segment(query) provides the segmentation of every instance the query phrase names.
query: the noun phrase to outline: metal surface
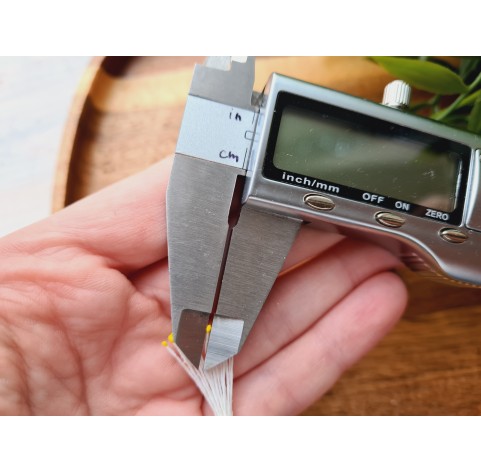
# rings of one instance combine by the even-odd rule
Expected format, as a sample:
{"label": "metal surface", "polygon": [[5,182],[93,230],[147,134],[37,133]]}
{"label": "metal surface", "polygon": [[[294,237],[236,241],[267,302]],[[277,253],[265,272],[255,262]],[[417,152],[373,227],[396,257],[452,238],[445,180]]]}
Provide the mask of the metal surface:
{"label": "metal surface", "polygon": [[242,208],[239,220],[233,232],[227,259],[216,315],[244,320],[244,326],[239,348],[243,345],[261,309],[284,262],[300,227],[301,221],[297,219],[285,218],[262,212],[257,211],[246,205]]}
{"label": "metal surface", "polygon": [[204,369],[210,369],[238,353],[239,348],[242,335],[244,322],[238,319],[228,318],[220,316],[215,316],[213,321],[211,333],[209,337],[207,353],[204,362]]}
{"label": "metal surface", "polygon": [[323,211],[331,211],[335,206],[335,205],[331,198],[322,195],[316,194],[308,194],[304,196],[304,200],[305,204],[312,208],[316,210]]}
{"label": "metal surface", "polygon": [[221,104],[202,98],[189,96],[187,102],[176,148],[176,153],[200,158],[221,164],[245,169],[251,145],[249,137],[253,136],[255,124],[255,113],[250,110],[246,110],[228,105]]}
{"label": "metal surface", "polygon": [[[259,101],[261,108],[256,111],[252,105],[254,70],[254,59],[210,58],[204,66],[196,66],[168,190],[167,211],[173,330],[176,342],[194,364],[210,368],[236,354],[245,342],[283,264],[302,222],[311,222],[312,226],[369,240],[388,249],[416,270],[438,274],[462,283],[481,285],[481,201],[479,195],[480,169],[479,152],[472,151],[465,210],[459,228],[445,228],[449,223],[440,220],[423,218],[413,214],[384,211],[367,201],[357,201],[337,195],[306,194],[306,189],[264,178],[263,172],[264,160],[278,93],[282,91],[332,105],[463,144],[475,150],[481,146],[481,139],[477,136],[395,110],[408,102],[409,91],[404,84],[391,84],[386,93],[386,106],[274,74]],[[205,326],[214,317],[203,364],[201,358],[206,338]],[[239,183],[244,175],[246,184],[241,198]]]}
{"label": "metal surface", "polygon": [[182,350],[192,363],[196,364],[200,363],[202,353],[204,345],[204,336],[201,334],[205,333],[210,319],[210,313],[185,309],[180,311],[180,316],[178,316],[178,327],[174,332],[174,338],[176,343]]}
{"label": "metal surface", "polygon": [[466,226],[472,230],[481,231],[481,151],[478,149],[475,154],[475,158],[473,164],[473,175],[471,185],[473,198],[468,206],[468,210]]}
{"label": "metal surface", "polygon": [[[473,149],[481,148],[481,137],[420,117],[411,115],[382,105],[286,77],[274,74],[266,88],[267,99],[260,113],[259,123],[256,133],[259,137],[255,144],[248,173],[247,190],[244,199],[249,205],[265,212],[297,218],[335,231],[369,240],[388,248],[401,258],[405,254],[417,255],[405,259],[409,261],[422,260],[423,264],[458,282],[481,285],[481,231],[470,231],[466,227],[466,214],[470,214],[471,222],[476,221],[475,209],[479,203],[478,186],[480,176],[479,153],[472,152],[465,205],[469,210],[465,212],[459,229],[469,232],[469,239],[462,245],[448,244],[439,237],[439,231],[447,225],[441,221],[403,213],[406,221],[402,228],[389,228],[378,224],[375,219],[380,207],[367,203],[350,200],[333,194],[329,196],[335,204],[335,209],[324,213],[309,208],[304,204],[305,189],[265,178],[262,172],[268,139],[278,92],[283,91],[375,117],[380,119],[467,145]],[[415,263],[412,268],[416,270],[421,264]]]}
{"label": "metal surface", "polygon": [[468,238],[466,234],[459,230],[451,228],[447,228],[440,231],[440,236],[445,240],[451,243],[460,244],[460,243],[464,243]]}
{"label": "metal surface", "polygon": [[398,228],[402,226],[405,222],[405,218],[399,215],[394,214],[390,212],[380,212],[375,215],[376,221],[385,226],[393,228]]}
{"label": "metal surface", "polygon": [[196,65],[194,71],[194,76],[189,94],[207,99],[224,104],[249,110],[254,109],[251,102],[254,82],[255,64],[254,57],[247,57],[243,63],[241,57],[235,57],[230,60],[225,57],[208,58],[205,65]]}
{"label": "metal surface", "polygon": [[167,193],[167,228],[171,293],[171,309],[174,339],[194,365],[200,365],[201,345],[191,342],[191,332],[204,339],[206,329],[199,329],[198,317],[208,319],[212,310],[229,230],[228,220],[232,198],[237,178],[243,171],[234,167],[215,164],[210,162],[176,154]]}
{"label": "metal surface", "polygon": [[384,90],[382,104],[393,108],[400,109],[404,109],[408,107],[410,103],[411,91],[411,87],[406,83],[400,80],[395,80],[387,85]]}
{"label": "metal surface", "polygon": [[[205,65],[196,66],[179,138],[167,195],[167,219],[172,321],[175,341],[194,365],[200,366],[208,320],[214,315],[218,299],[222,299],[223,291],[231,292],[229,277],[222,279],[232,231],[234,209],[240,205],[239,178],[244,176],[254,132],[256,115],[250,101],[253,94],[254,58],[213,57],[207,60]],[[204,366],[211,366],[237,353],[243,336],[245,320],[235,314],[228,320],[215,316]],[[249,330],[253,323],[249,318],[258,314],[258,310],[247,315]]]}

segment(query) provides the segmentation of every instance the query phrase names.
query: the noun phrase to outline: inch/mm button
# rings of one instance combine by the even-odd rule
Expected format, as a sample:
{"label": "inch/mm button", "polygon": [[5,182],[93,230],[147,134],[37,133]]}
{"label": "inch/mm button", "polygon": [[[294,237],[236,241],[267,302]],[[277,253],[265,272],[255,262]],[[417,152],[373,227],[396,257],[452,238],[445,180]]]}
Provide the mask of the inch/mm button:
{"label": "inch/mm button", "polygon": [[331,211],[335,206],[334,202],[330,198],[317,194],[308,194],[304,196],[304,203],[308,206],[315,210],[324,211]]}
{"label": "inch/mm button", "polygon": [[375,215],[376,221],[382,225],[387,227],[396,228],[401,227],[405,223],[405,219],[398,215],[388,212],[380,212]]}

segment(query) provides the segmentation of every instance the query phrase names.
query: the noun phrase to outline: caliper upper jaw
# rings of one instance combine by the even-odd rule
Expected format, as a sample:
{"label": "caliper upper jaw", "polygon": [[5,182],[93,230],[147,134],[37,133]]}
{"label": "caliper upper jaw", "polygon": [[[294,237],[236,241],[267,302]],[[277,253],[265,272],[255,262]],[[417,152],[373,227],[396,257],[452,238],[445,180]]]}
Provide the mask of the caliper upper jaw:
{"label": "caliper upper jaw", "polygon": [[254,110],[252,103],[252,99],[255,75],[255,58],[252,56],[212,56],[207,58],[205,64],[195,66],[193,78],[189,94],[195,96],[208,99],[213,101],[248,110]]}

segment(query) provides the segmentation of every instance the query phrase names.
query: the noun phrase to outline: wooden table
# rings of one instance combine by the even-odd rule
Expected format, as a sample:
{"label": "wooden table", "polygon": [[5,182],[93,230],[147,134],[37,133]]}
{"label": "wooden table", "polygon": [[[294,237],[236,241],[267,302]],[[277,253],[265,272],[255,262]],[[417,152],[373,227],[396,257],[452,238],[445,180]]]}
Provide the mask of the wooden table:
{"label": "wooden table", "polygon": [[[328,414],[375,415],[410,414],[414,415],[481,414],[481,291],[438,284],[422,279],[410,272],[403,273],[411,298],[406,314],[396,328],[363,360],[346,374],[331,391],[307,410],[306,414],[315,415]],[[78,92],[66,129],[58,166],[54,197],[54,208],[58,209],[109,184],[142,169],[174,151],[185,100],[192,75],[192,66],[197,58],[108,58],[95,60],[87,70]],[[392,78],[364,58],[325,58],[260,58],[256,66],[256,90],[261,89],[272,70],[377,101],[381,99],[383,87]]]}

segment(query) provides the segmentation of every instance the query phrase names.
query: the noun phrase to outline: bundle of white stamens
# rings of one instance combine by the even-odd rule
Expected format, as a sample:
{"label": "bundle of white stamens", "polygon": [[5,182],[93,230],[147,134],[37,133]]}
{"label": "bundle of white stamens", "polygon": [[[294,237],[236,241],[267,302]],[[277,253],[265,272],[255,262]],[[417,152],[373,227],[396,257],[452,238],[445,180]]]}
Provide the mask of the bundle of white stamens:
{"label": "bundle of white stamens", "polygon": [[212,368],[207,370],[203,368],[202,362],[199,368],[195,367],[175,343],[172,334],[168,336],[168,341],[163,341],[162,343],[170,354],[186,372],[196,385],[204,397],[216,416],[233,416],[233,410],[232,405],[233,401],[233,357]]}

